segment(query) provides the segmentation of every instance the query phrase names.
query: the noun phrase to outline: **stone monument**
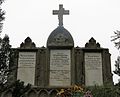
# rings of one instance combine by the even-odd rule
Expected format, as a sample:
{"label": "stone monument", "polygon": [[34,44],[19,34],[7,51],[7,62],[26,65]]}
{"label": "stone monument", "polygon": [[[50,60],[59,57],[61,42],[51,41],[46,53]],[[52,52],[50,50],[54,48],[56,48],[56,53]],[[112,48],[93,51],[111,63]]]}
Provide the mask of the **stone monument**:
{"label": "stone monument", "polygon": [[53,10],[53,15],[58,15],[59,22],[59,26],[52,32],[48,38],[47,45],[48,50],[50,55],[49,56],[50,61],[48,65],[50,71],[49,76],[49,86],[62,86],[60,87],[66,86],[70,86],[72,82],[72,72],[71,68],[72,60],[72,53],[74,45],[73,39],[71,35],[63,26],[63,15],[65,14],[69,14],[69,10],[64,10],[63,5],[59,5],[59,10]]}
{"label": "stone monument", "polygon": [[[20,80],[25,82],[25,84],[29,83],[32,84],[33,88],[26,93],[26,97],[33,97],[34,94],[35,96],[39,97],[54,97],[57,93],[59,89],[63,88],[67,88],[73,85],[79,85],[92,86],[97,85],[102,86],[107,83],[113,83],[112,79],[111,66],[111,62],[110,58],[111,54],[109,53],[109,49],[105,48],[101,48],[99,43],[97,43],[95,39],[92,37],[85,45],[85,47],[74,47],[74,41],[71,34],[70,33],[63,25],[63,15],[67,15],[69,14],[69,10],[64,10],[63,5],[59,5],[59,10],[53,10],[53,15],[58,15],[59,24],[57,28],[56,29],[52,31],[48,38],[47,43],[47,47],[36,47],[35,43],[29,38],[31,37],[27,37],[23,43],[21,43],[20,48],[14,48],[15,54],[14,63],[16,67],[19,67],[10,75],[12,76],[14,81],[19,79]],[[3,95],[3,97],[7,97],[5,96]],[[13,91],[8,92],[10,93]]]}

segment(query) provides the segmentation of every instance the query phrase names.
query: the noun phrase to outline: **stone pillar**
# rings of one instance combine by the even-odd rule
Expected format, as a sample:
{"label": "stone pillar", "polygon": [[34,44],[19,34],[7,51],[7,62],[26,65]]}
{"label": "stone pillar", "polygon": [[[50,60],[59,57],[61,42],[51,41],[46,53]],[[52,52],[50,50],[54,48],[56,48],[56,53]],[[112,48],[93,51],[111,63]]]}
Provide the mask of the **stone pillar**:
{"label": "stone pillar", "polygon": [[83,57],[83,52],[81,48],[77,47],[75,49],[75,84],[80,85],[84,84],[84,71],[83,60],[84,62]]}

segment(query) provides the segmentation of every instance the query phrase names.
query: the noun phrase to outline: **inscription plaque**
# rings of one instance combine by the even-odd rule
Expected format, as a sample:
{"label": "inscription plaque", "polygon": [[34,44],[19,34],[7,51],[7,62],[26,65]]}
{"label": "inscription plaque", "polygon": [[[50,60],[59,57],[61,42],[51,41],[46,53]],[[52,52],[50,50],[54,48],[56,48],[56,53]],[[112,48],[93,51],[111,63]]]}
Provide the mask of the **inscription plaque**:
{"label": "inscription plaque", "polygon": [[18,66],[17,79],[21,79],[20,80],[25,82],[25,84],[31,83],[30,84],[34,85],[35,74],[35,70],[36,58],[36,52],[19,52]]}
{"label": "inscription plaque", "polygon": [[103,85],[103,81],[102,68],[102,60],[101,53],[85,53],[85,82],[86,86],[101,85]]}
{"label": "inscription plaque", "polygon": [[50,53],[50,74],[49,85],[52,86],[70,86],[71,84],[71,54],[70,50],[51,50]]}

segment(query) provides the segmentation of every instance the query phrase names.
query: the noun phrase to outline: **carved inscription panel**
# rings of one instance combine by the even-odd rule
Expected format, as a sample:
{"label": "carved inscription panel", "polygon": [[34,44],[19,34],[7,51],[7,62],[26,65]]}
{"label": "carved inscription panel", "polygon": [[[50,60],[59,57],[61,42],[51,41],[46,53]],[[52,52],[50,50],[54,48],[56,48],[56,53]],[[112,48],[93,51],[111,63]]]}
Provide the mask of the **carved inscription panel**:
{"label": "carved inscription panel", "polygon": [[101,53],[85,53],[85,82],[86,86],[101,85],[103,85],[103,81],[102,68],[102,58]]}
{"label": "carved inscription panel", "polygon": [[51,50],[50,53],[50,72],[49,85],[52,86],[70,86],[71,84],[71,54],[70,50]]}
{"label": "carved inscription panel", "polygon": [[35,71],[36,57],[36,52],[19,52],[18,64],[17,79],[21,79],[20,80],[25,82],[25,84],[31,83],[30,84],[34,85],[35,75]]}

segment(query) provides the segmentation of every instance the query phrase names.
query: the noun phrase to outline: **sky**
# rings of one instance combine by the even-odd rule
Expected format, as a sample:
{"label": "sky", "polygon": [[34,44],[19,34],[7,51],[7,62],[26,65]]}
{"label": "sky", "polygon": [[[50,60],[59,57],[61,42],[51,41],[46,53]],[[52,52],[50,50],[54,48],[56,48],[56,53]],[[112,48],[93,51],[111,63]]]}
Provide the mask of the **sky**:
{"label": "sky", "polygon": [[[65,28],[70,32],[73,37],[75,45],[75,46],[84,47],[86,42],[88,42],[91,37],[95,37],[93,38],[102,45],[100,47],[109,48],[109,52],[111,53],[111,58],[112,72],[114,69],[114,62],[119,54],[119,51],[114,47],[114,43],[112,42],[111,41],[111,36],[115,35],[114,34],[114,31],[119,30],[120,30],[120,0],[5,0],[5,3],[2,4],[2,8],[5,10],[6,14],[5,16],[6,18],[4,22],[2,36],[6,35],[5,34],[9,35],[10,39],[10,44],[11,44],[13,48],[19,47],[22,42],[29,36],[36,45],[38,47],[46,46],[47,39],[52,31],[56,28],[58,27],[58,16],[56,15],[52,15],[52,10],[58,10],[59,8],[59,4],[63,4],[63,6],[66,10],[70,10],[70,15],[65,15],[63,19],[63,23]],[[113,78],[115,79],[113,79],[115,83],[118,81],[118,76],[114,74]]]}

